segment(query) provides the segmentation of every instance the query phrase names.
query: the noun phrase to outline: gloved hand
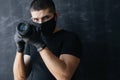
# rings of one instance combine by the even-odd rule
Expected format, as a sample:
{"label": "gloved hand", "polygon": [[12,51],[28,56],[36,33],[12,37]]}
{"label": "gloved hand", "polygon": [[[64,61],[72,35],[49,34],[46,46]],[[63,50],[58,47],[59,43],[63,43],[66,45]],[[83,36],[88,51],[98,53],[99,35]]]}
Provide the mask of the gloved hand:
{"label": "gloved hand", "polygon": [[33,33],[29,36],[23,37],[23,40],[29,42],[34,45],[37,49],[37,51],[41,51],[42,49],[46,47],[46,45],[42,39],[41,35],[41,31],[39,27],[35,27],[34,25],[32,32]]}
{"label": "gloved hand", "polygon": [[24,52],[25,44],[25,43],[22,39],[18,33],[16,33],[14,37],[15,42],[17,47],[17,51],[23,53]]}

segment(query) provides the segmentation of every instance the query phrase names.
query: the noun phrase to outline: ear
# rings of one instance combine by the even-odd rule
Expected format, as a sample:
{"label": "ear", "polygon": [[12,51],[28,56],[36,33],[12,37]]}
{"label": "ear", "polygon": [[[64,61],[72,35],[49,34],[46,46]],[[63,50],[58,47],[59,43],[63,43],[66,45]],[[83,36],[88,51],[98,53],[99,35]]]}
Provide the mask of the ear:
{"label": "ear", "polygon": [[60,15],[57,11],[55,14],[55,18],[57,21],[57,19]]}

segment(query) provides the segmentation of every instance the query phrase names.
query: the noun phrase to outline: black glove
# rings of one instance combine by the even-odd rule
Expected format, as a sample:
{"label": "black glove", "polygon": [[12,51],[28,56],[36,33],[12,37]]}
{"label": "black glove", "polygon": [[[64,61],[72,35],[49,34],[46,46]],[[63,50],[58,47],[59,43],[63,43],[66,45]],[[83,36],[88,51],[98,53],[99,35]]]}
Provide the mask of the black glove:
{"label": "black glove", "polygon": [[46,47],[46,45],[42,39],[41,35],[41,31],[39,27],[34,27],[36,26],[32,27],[33,28],[32,31],[31,35],[24,37],[23,36],[23,40],[26,42],[29,42],[34,45],[37,49],[37,51],[41,51],[42,49]]}
{"label": "black glove", "polygon": [[15,42],[17,47],[17,51],[23,53],[24,52],[25,44],[25,43],[22,39],[18,33],[16,33],[14,37]]}

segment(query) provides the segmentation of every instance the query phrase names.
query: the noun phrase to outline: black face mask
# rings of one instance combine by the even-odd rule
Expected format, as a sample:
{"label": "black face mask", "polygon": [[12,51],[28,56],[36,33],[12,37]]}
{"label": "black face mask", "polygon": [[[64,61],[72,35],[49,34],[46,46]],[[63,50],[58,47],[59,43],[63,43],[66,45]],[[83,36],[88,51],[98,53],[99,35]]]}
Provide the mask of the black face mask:
{"label": "black face mask", "polygon": [[46,22],[40,24],[41,28],[41,30],[44,36],[51,36],[52,35],[54,30],[55,30],[56,25],[56,21],[54,16],[53,18]]}

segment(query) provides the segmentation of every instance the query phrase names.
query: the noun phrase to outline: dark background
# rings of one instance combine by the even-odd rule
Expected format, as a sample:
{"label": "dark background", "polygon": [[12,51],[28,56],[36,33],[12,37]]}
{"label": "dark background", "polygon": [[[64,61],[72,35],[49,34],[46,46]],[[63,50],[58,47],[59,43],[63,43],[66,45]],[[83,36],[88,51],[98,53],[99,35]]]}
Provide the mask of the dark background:
{"label": "dark background", "polygon": [[[82,56],[81,55],[80,74],[81,80],[120,80],[120,0],[54,0],[56,5],[57,11],[59,14],[58,24],[60,27],[65,29],[71,31],[75,32],[79,37],[81,41],[82,45],[82,49],[83,51],[81,52]],[[31,0],[0,0],[0,80],[13,80],[13,75],[12,70],[16,47],[13,39],[15,31],[16,23],[23,19],[29,20],[30,18],[28,9],[30,4]]]}

